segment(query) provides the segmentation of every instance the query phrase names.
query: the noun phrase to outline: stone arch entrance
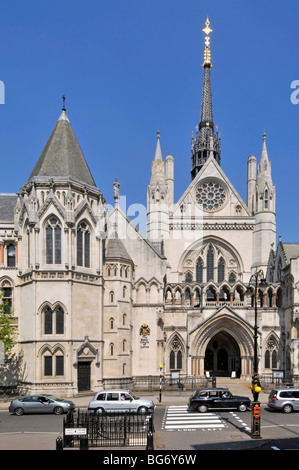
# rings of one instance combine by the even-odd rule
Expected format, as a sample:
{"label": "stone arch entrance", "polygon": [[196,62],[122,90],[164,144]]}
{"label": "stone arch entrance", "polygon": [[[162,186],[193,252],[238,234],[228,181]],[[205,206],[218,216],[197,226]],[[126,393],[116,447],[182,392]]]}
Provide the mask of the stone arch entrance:
{"label": "stone arch entrance", "polygon": [[244,320],[239,316],[235,315],[229,308],[223,307],[213,316],[193,331],[194,336],[191,342],[191,375],[204,376],[207,371],[211,372],[217,376],[230,376],[232,372],[236,372],[237,377],[247,378],[252,376],[253,357],[253,328]]}
{"label": "stone arch entrance", "polygon": [[204,371],[219,376],[230,376],[232,372],[235,372],[238,377],[241,375],[241,364],[240,349],[236,340],[226,331],[222,331],[213,336],[206,347],[204,361]]}

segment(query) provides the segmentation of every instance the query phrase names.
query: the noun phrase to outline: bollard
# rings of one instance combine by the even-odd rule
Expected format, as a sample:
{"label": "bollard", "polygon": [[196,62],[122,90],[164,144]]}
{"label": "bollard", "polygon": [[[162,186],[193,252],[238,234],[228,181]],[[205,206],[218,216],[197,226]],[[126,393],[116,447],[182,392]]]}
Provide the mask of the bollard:
{"label": "bollard", "polygon": [[151,431],[147,433],[147,443],[146,450],[154,450],[153,435],[153,434]]}
{"label": "bollard", "polygon": [[88,450],[88,438],[81,438],[80,441],[80,450]]}
{"label": "bollard", "polygon": [[63,450],[63,441],[61,436],[58,436],[56,439],[56,450]]}

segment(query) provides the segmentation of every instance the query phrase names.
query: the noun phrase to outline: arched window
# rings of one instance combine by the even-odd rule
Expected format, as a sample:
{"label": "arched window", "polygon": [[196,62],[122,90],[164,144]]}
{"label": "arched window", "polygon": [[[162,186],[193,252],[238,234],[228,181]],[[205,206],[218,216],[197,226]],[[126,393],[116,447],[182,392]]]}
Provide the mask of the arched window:
{"label": "arched window", "polygon": [[171,342],[170,346],[169,361],[169,366],[170,370],[176,369],[177,370],[181,370],[183,365],[182,346],[177,336],[175,336]]}
{"label": "arched window", "polygon": [[210,244],[208,249],[207,256],[207,282],[211,280],[214,280],[214,253],[212,245]]}
{"label": "arched window", "polygon": [[64,313],[63,309],[59,306],[56,310],[55,312],[56,316],[55,321],[56,319],[55,325],[56,323],[56,334],[63,334],[64,332]]}
{"label": "arched window", "polygon": [[112,330],[114,327],[114,318],[110,318],[110,329]]}
{"label": "arched window", "polygon": [[185,303],[186,305],[190,305],[191,301],[191,294],[188,288],[185,292]]}
{"label": "arched window", "polygon": [[113,356],[114,354],[114,344],[112,343],[111,342],[109,346],[110,356]]}
{"label": "arched window", "polygon": [[276,369],[278,366],[277,343],[272,335],[267,342],[267,344],[264,358],[265,362],[265,368],[269,368]]}
{"label": "arched window", "polygon": [[265,368],[270,368],[270,353],[268,349],[265,353]]}
{"label": "arched window", "polygon": [[272,367],[273,369],[277,368],[277,351],[275,350],[273,350],[272,357]]}
{"label": "arched window", "polygon": [[64,334],[64,311],[62,307],[58,306],[54,311],[48,306],[44,308],[43,316],[44,334],[48,335],[57,334],[55,335]]}
{"label": "arched window", "polygon": [[56,217],[51,217],[48,221],[46,227],[46,264],[61,264],[61,229],[59,221]]}
{"label": "arched window", "polygon": [[110,303],[113,303],[114,301],[114,293],[112,290],[109,295],[110,297]]}
{"label": "arched window", "polygon": [[44,334],[52,334],[53,330],[53,313],[50,307],[46,307],[44,311]]}
{"label": "arched window", "polygon": [[53,355],[50,351],[46,351],[42,357],[43,357],[43,375],[46,377],[54,377],[58,376],[60,377],[64,375],[64,356],[61,350],[57,349],[55,353]]}
{"label": "arched window", "polygon": [[90,268],[90,231],[88,226],[85,222],[81,222],[77,230],[77,265],[80,266],[86,267]]}
{"label": "arched window", "polygon": [[196,268],[196,281],[199,283],[203,283],[203,264],[201,258],[199,258],[197,259]]}
{"label": "arched window", "polygon": [[225,276],[225,263],[223,257],[221,257],[218,262],[218,283],[220,283],[224,280]]}
{"label": "arched window", "polygon": [[10,267],[15,267],[16,263],[16,250],[15,245],[11,244],[7,246],[7,266]]}
{"label": "arched window", "polygon": [[4,303],[4,313],[8,315],[12,314],[12,305],[13,289],[11,283],[7,280],[2,282],[1,287],[2,298],[1,299],[2,303]]}

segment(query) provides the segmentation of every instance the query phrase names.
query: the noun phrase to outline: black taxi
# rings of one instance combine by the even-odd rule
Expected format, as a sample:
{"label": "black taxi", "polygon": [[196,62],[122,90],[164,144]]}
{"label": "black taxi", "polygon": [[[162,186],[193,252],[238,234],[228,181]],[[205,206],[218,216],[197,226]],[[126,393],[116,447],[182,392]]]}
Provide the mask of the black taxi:
{"label": "black taxi", "polygon": [[250,409],[250,405],[251,401],[248,397],[234,395],[226,388],[202,388],[197,390],[189,399],[188,406],[189,410],[197,411],[202,413],[206,412],[211,409],[236,409],[243,412]]}

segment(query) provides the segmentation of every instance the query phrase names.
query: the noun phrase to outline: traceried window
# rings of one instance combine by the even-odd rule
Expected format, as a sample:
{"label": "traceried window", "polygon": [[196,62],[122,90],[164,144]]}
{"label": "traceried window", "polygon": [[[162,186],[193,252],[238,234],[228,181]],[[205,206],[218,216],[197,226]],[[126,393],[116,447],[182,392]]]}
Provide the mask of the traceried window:
{"label": "traceried window", "polygon": [[278,363],[277,346],[275,339],[271,336],[267,343],[266,348],[264,359],[264,364],[265,368],[275,369],[278,367]]}
{"label": "traceried window", "polygon": [[46,264],[61,264],[61,227],[58,219],[53,216],[48,221],[46,227]]}
{"label": "traceried window", "polygon": [[90,267],[90,232],[89,227],[85,222],[81,222],[77,230],[77,265],[80,266],[86,267]]}
{"label": "traceried window", "polygon": [[226,193],[224,187],[217,181],[211,181],[213,180],[202,183],[198,187],[196,193],[196,198],[198,203],[204,211],[210,212],[214,212],[221,209],[224,204],[226,200]]}
{"label": "traceried window", "polygon": [[170,347],[169,362],[169,366],[170,370],[181,370],[182,368],[182,348],[181,343],[178,338],[179,337],[175,336],[172,341]]}

